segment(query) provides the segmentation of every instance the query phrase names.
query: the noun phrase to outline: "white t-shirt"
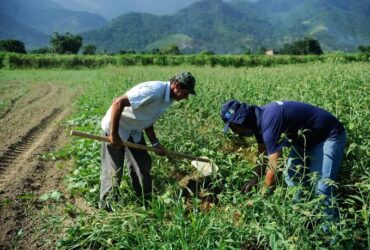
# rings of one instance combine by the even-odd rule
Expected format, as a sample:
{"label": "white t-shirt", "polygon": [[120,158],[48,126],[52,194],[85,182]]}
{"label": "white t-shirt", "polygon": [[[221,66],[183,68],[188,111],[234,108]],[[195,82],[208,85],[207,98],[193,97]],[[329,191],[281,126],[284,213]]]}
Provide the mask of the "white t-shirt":
{"label": "white t-shirt", "polygon": [[[146,128],[150,127],[159,117],[173,102],[170,97],[170,82],[150,81],[136,85],[126,93],[131,105],[130,107],[125,107],[120,118],[118,131],[121,139],[126,140],[131,136],[136,143],[140,142],[142,135],[142,131]],[[111,107],[106,113],[102,121],[101,126],[104,132],[108,134],[110,133],[110,129]]]}

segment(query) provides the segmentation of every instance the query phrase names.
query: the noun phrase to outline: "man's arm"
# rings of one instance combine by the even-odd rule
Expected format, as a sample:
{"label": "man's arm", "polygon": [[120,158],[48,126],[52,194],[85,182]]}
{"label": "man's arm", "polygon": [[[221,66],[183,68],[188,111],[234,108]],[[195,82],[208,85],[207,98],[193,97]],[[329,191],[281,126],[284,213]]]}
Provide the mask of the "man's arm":
{"label": "man's arm", "polygon": [[266,163],[267,163],[264,157],[266,154],[266,148],[264,143],[258,143],[258,150],[257,155],[259,158],[262,157],[262,161],[259,164],[254,170],[257,176],[255,177],[260,178],[261,178],[265,171],[266,167]]}
{"label": "man's arm", "polygon": [[265,192],[267,188],[273,188],[275,184],[275,175],[278,165],[279,158],[281,157],[281,151],[279,151],[269,155],[269,167],[266,173],[265,181],[264,182],[264,186],[262,191],[263,193]]}
{"label": "man's arm", "polygon": [[118,131],[119,125],[119,121],[121,117],[121,115],[125,107],[127,107],[131,106],[130,102],[127,96],[125,95],[117,98],[113,100],[111,112],[110,123],[110,138],[111,144],[112,144],[117,147],[121,146],[122,144],[121,137],[120,139]]}
{"label": "man's arm", "polygon": [[153,125],[145,129],[145,132],[154,148],[156,149],[155,153],[159,155],[165,155],[165,149],[159,142],[157,138],[154,130],[154,126]]}
{"label": "man's arm", "polygon": [[156,136],[153,125],[145,129],[146,134],[148,137],[152,145],[155,145],[156,143],[160,143],[159,142]]}
{"label": "man's arm", "polygon": [[[251,191],[253,187],[257,185],[259,180],[260,179],[261,179],[265,171],[266,167],[266,163],[264,157],[261,162],[253,169],[253,171],[255,174],[255,176],[244,185],[242,189],[242,192],[247,193]],[[266,151],[265,144],[262,143],[258,143],[258,154],[257,152],[258,157],[264,156]]]}

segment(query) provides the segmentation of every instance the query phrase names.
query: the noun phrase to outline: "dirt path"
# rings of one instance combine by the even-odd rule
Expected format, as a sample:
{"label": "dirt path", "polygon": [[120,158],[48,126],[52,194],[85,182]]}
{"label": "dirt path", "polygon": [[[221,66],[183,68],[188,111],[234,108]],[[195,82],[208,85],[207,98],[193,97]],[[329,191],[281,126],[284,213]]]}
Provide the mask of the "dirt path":
{"label": "dirt path", "polygon": [[67,142],[66,133],[60,124],[66,116],[70,113],[72,100],[76,97],[79,91],[62,85],[46,83],[31,85],[22,96],[15,98],[11,105],[0,117],[0,249],[16,248],[21,249],[37,249],[44,248],[44,243],[35,237],[35,230],[40,223],[41,214],[44,204],[39,201],[40,195],[56,190],[64,189],[62,181],[67,172],[68,168],[54,166],[55,163],[42,160],[41,154],[61,148]]}

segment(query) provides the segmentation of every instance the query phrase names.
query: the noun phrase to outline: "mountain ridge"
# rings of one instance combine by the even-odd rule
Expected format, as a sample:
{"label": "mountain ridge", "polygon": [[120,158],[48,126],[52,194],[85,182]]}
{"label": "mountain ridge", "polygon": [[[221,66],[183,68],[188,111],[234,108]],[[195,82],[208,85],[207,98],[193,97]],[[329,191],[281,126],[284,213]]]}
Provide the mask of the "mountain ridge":
{"label": "mountain ridge", "polygon": [[41,47],[48,43],[49,39],[48,36],[25,25],[24,25],[11,17],[1,12],[0,13],[0,39],[14,39],[19,40],[25,43],[29,47]]}
{"label": "mountain ridge", "polygon": [[[219,53],[241,53],[247,50],[257,51],[260,47],[282,48],[285,43],[290,43],[308,36],[319,40],[324,50],[329,51],[337,50],[352,51],[356,49],[358,45],[370,43],[370,30],[366,25],[370,20],[370,14],[363,10],[370,10],[370,3],[360,0],[361,4],[353,0],[349,0],[351,5],[347,6],[345,0],[260,0],[254,3],[241,0],[235,0],[227,3],[221,0],[203,0],[192,4],[186,8],[180,10],[173,15],[161,16],[153,16],[149,22],[145,21],[145,14],[135,13],[135,15],[129,14],[118,16],[109,23],[115,26],[125,26],[116,31],[121,31],[120,39],[105,39],[102,44],[96,34],[103,33],[107,36],[107,30],[105,26],[97,31],[89,31],[81,34],[87,41],[110,52],[116,52],[120,49],[134,49],[142,52],[149,45],[175,34],[181,34],[188,37],[193,41],[184,49],[188,52],[196,52],[204,50],[209,50]],[[158,26],[162,27],[161,34],[158,30]],[[133,35],[136,30],[140,36]],[[114,29],[109,31],[115,33]]]}
{"label": "mountain ridge", "polygon": [[[27,47],[42,43],[45,39],[37,31],[48,35],[53,31],[62,32],[80,33],[84,39],[84,44],[93,44],[97,46],[98,50],[116,53],[122,50],[148,51],[157,46],[177,45],[184,53],[195,53],[205,50],[212,51],[216,53],[243,53],[247,51],[259,51],[261,47],[278,49],[283,47],[285,43],[290,43],[308,36],[318,40],[325,51],[353,51],[361,44],[365,45],[370,44],[370,29],[368,23],[370,23],[370,2],[366,0],[260,0],[256,1],[240,0],[204,0],[195,2],[171,15],[156,15],[144,13],[130,13],[118,16],[110,21],[90,13],[66,10],[50,0],[35,0],[31,2],[26,0],[0,0],[0,12],[4,11],[2,27],[0,34],[0,38],[23,37],[22,32],[30,35],[34,41],[38,34],[40,38],[38,42],[31,42],[26,38]],[[20,22],[20,15],[28,22]],[[7,25],[15,30],[6,30]],[[12,21],[15,25],[9,25]]]}
{"label": "mountain ridge", "polygon": [[[28,48],[30,48],[48,45],[48,40],[44,39],[53,32],[65,33],[66,32],[77,33],[101,27],[109,22],[101,16],[92,13],[66,10],[56,3],[49,0],[35,0],[31,1],[21,0],[0,0],[0,13],[2,17],[2,21],[1,25],[4,29],[0,29],[0,37],[3,39],[19,39],[23,37],[25,38],[22,39],[26,44]],[[24,33],[27,30],[26,34],[30,34],[28,37],[24,37]]]}

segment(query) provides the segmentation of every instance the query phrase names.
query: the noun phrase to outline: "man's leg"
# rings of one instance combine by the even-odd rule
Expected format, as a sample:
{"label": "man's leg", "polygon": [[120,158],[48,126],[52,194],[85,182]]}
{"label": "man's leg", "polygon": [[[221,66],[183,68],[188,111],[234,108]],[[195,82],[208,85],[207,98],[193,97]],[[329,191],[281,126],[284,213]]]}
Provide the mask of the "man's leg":
{"label": "man's leg", "polygon": [[336,138],[332,139],[328,139],[322,143],[319,144],[310,150],[311,156],[312,154],[310,172],[312,173],[317,172],[319,175],[319,180],[316,187],[316,194],[321,195],[325,195],[324,203],[326,207],[325,212],[327,214],[331,217],[332,220],[337,220],[339,216],[339,212],[337,207],[333,207],[331,200],[335,198],[336,192],[336,187],[333,183],[337,177],[340,167],[343,156],[346,139],[346,133],[344,132]]}
{"label": "man's leg", "polygon": [[[151,158],[148,152],[144,150],[129,148],[126,147],[126,159],[131,178],[134,189],[138,197],[143,197],[147,203],[150,198],[151,200],[152,188],[151,165]],[[139,144],[146,145],[144,138]]]}
{"label": "man's leg", "polygon": [[[304,150],[299,147],[295,146],[297,147],[292,147],[292,148],[289,154],[286,164],[287,165],[286,169],[284,173],[285,179],[286,184],[290,187],[296,186],[301,184],[303,185],[304,180],[305,168],[305,164],[304,157],[305,159]],[[303,191],[299,190],[294,194],[293,201],[294,202],[298,202],[301,197],[302,192]]]}
{"label": "man's leg", "polygon": [[124,154],[124,147],[116,148],[109,143],[103,142],[101,149],[101,171],[100,195],[99,208],[104,208],[104,200],[108,192],[114,187],[118,187],[121,181],[123,172]]}
{"label": "man's leg", "polygon": [[295,186],[303,181],[302,180],[302,179],[304,175],[304,170],[305,168],[303,151],[301,148],[297,147],[292,147],[292,148],[289,154],[286,164],[286,170],[284,174],[285,176],[285,180],[288,186]]}

